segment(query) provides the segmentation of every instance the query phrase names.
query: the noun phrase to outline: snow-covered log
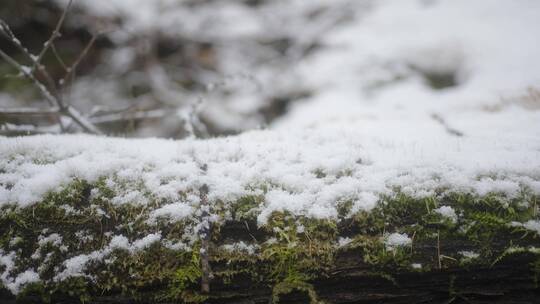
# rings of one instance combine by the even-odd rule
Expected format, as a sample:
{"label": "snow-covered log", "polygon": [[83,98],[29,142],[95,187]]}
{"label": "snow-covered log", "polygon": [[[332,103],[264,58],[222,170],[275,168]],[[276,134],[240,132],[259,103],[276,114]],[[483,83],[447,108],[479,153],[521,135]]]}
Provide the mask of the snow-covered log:
{"label": "snow-covered log", "polygon": [[78,135],[68,136],[43,135],[20,138],[0,138],[0,297],[8,300],[94,303],[169,302],[249,303],[295,303],[323,301],[329,303],[502,303],[510,300],[528,304],[539,295],[538,278],[540,271],[540,226],[538,206],[540,201],[540,160],[536,144],[514,140],[512,146],[466,137],[424,135],[416,141],[386,141],[360,130],[329,128],[298,131],[254,131],[238,136],[207,140],[120,139]]}

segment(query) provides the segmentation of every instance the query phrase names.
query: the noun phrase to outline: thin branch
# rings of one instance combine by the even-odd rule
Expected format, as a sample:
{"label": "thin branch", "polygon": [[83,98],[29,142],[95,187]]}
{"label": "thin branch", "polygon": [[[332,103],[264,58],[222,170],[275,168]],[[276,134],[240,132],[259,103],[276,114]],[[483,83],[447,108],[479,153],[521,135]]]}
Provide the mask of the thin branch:
{"label": "thin branch", "polygon": [[39,116],[54,115],[58,115],[59,113],[59,108],[53,107],[51,108],[46,109],[30,108],[0,108],[0,115],[3,116],[20,116],[18,115],[27,116]]}
{"label": "thin branch", "polygon": [[83,116],[74,108],[70,106],[65,106],[56,98],[50,93],[44,85],[35,78],[28,67],[24,67],[17,62],[12,58],[1,50],[0,51],[0,55],[3,59],[22,73],[26,77],[32,81],[35,86],[39,89],[41,93],[50,104],[52,106],[58,109],[59,113],[64,114],[74,120],[78,124],[87,132],[98,134],[102,134],[96,127]]}
{"label": "thin branch", "polygon": [[34,64],[33,69],[38,68],[39,68],[42,59],[49,47],[51,47],[55,39],[61,36],[60,31],[69,10],[71,6],[73,1],[69,0],[69,1],[66,7],[63,11],[61,16],[56,25],[55,28],[50,37],[44,44],[43,48],[35,60]]}
{"label": "thin branch", "polygon": [[58,52],[54,43],[51,43],[51,50],[52,50],[54,55],[58,62],[66,72],[68,71],[68,67],[67,66],[63,60],[60,56]]}
{"label": "thin branch", "polygon": [[136,120],[140,120],[160,118],[170,115],[174,115],[174,110],[166,109],[156,109],[154,110],[141,111],[131,112],[123,112],[107,114],[91,117],[90,120],[93,124],[103,124],[119,122]]}
{"label": "thin branch", "polygon": [[29,69],[29,73],[33,74],[37,66],[37,69],[45,80],[50,88],[47,90],[53,90],[52,95],[58,96],[57,88],[52,78],[44,66],[38,63],[38,57],[34,56],[28,49],[24,47],[18,38],[16,37],[7,23],[0,18],[0,30],[23,55],[32,63],[33,67]]}
{"label": "thin branch", "polygon": [[454,136],[460,137],[464,136],[464,133],[456,129],[449,126],[445,119],[441,116],[439,114],[433,113],[431,116],[432,120],[433,119],[444,127],[447,133]]}
{"label": "thin branch", "polygon": [[103,134],[100,130],[96,128],[94,124],[93,124],[84,117],[78,110],[71,106],[67,106],[62,113],[64,113],[71,118],[87,132],[95,134]]}
{"label": "thin branch", "polygon": [[23,75],[32,81],[34,85],[38,88],[41,93],[49,103],[52,107],[53,106],[60,108],[60,104],[59,104],[57,99],[52,95],[44,85],[35,78],[30,68],[23,66],[16,61],[11,57],[1,50],[0,51],[0,56],[9,64],[15,68]]}
{"label": "thin branch", "polygon": [[[72,0],[70,0],[55,28],[51,36],[45,43],[43,48],[37,57],[31,54],[14,35],[7,23],[0,19],[0,31],[11,40],[12,43],[32,62],[33,66],[29,68],[20,64],[10,56],[0,49],[0,55],[3,59],[19,71],[23,75],[31,80],[52,107],[51,112],[65,115],[69,117],[87,132],[98,134],[102,134],[97,128],[74,107],[66,105],[63,101],[62,96],[54,82],[45,68],[40,62],[48,48],[52,46],[55,39],[60,36],[60,29],[72,4]],[[70,77],[77,66],[85,56],[96,40],[96,36],[93,36],[91,40],[71,67],[67,69],[67,74],[65,78]],[[36,68],[42,75],[50,88],[48,88],[33,75]],[[59,117],[57,122],[63,131],[64,127]],[[30,112],[42,112],[39,109]],[[62,80],[60,88],[63,88]],[[50,90],[54,90],[52,94]],[[57,55],[56,49],[55,54]]]}
{"label": "thin branch", "polygon": [[94,34],[83,50],[81,52],[78,57],[71,66],[67,68],[67,72],[65,76],[60,80],[60,85],[63,86],[65,85],[67,79],[71,77],[75,72],[78,66],[87,54],[97,39],[99,34]]}

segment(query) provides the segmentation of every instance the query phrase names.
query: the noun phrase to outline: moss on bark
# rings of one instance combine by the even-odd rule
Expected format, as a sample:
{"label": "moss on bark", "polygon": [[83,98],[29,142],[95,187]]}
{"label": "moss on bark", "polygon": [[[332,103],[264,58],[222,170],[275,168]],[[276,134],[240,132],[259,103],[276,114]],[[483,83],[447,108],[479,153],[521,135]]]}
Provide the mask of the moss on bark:
{"label": "moss on bark", "polygon": [[[493,270],[501,271],[501,282],[514,282],[517,276],[506,266],[511,265],[522,272],[517,286],[534,294],[538,294],[538,277],[540,273],[539,234],[518,224],[537,219],[539,197],[531,194],[525,188],[516,198],[494,193],[483,196],[450,192],[426,198],[414,198],[396,190],[395,194],[381,197],[376,207],[369,212],[350,213],[351,204],[341,203],[339,219],[314,219],[283,212],[273,212],[265,226],[258,227],[256,223],[257,211],[264,197],[254,196],[244,197],[225,206],[222,202],[215,202],[212,208],[217,220],[212,222],[209,255],[213,272],[210,294],[200,293],[200,239],[197,233],[200,223],[196,216],[174,222],[165,219],[149,222],[150,213],[167,202],[148,197],[148,204],[113,203],[114,191],[108,188],[104,177],[93,184],[78,179],[63,189],[47,194],[41,202],[28,207],[4,206],[0,215],[0,248],[4,254],[15,253],[15,264],[8,275],[15,275],[31,268],[39,273],[41,281],[26,285],[16,298],[21,302],[41,301],[46,302],[70,301],[89,302],[111,299],[139,302],[236,302],[257,303],[267,301],[279,302],[346,303],[348,298],[374,300],[373,289],[378,290],[384,302],[392,303],[400,293],[423,295],[422,285],[408,288],[412,277],[418,282],[435,277],[433,284],[439,298],[453,301],[473,295],[461,282],[471,275],[481,276]],[[133,244],[147,235],[158,233],[162,239],[138,250],[116,247],[105,250],[114,236],[123,235]],[[66,260],[78,256],[90,256],[94,254],[101,258],[90,258],[78,275],[61,279],[57,276],[66,268]],[[391,247],[385,238],[393,232],[410,237],[410,243]],[[356,292],[341,290],[354,281],[370,283],[366,286],[357,286]],[[449,217],[436,211],[442,206],[451,207],[457,217]],[[62,242],[39,241],[52,234],[59,234]],[[327,289],[341,279],[344,285],[332,292]],[[487,277],[480,284],[490,284]]]}

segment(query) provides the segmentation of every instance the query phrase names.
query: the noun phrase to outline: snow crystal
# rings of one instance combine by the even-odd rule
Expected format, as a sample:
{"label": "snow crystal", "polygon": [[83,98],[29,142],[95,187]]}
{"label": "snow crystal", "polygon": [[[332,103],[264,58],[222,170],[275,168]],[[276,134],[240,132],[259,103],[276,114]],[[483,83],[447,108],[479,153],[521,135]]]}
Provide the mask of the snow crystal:
{"label": "snow crystal", "polygon": [[479,257],[480,255],[478,253],[470,251],[459,251],[458,253],[464,257],[470,259],[475,259]]}
{"label": "snow crystal", "polygon": [[66,268],[62,272],[58,273],[54,278],[55,281],[62,281],[66,279],[71,277],[84,276],[84,271],[87,265],[87,263],[100,257],[100,252],[95,252],[89,255],[85,254],[79,255],[68,259],[63,262],[63,266]]}
{"label": "snow crystal", "polygon": [[134,241],[131,248],[131,251],[138,251],[146,248],[153,244],[153,243],[158,242],[161,240],[161,234],[159,233],[153,233],[155,234],[150,234],[141,239]]}
{"label": "snow crystal", "polygon": [[168,218],[172,222],[176,222],[181,220],[189,216],[193,211],[192,207],[185,203],[172,203],[174,204],[169,204],[159,208],[153,211],[152,212],[149,217],[149,223],[155,223],[158,218],[164,217]]}
{"label": "snow crystal", "polygon": [[386,245],[387,249],[392,250],[398,247],[408,246],[412,243],[412,239],[408,237],[408,234],[393,233],[384,237],[384,244]]}
{"label": "snow crystal", "polygon": [[21,69],[22,70],[24,75],[28,75],[32,74],[32,68],[27,66],[23,66],[22,64]]}
{"label": "snow crystal", "polygon": [[18,294],[23,286],[27,284],[36,282],[40,281],[39,275],[32,269],[29,269],[19,274],[13,281],[6,284],[4,283],[7,288],[14,294]]}
{"label": "snow crystal", "polygon": [[455,211],[452,207],[448,206],[442,206],[438,208],[433,210],[433,211],[450,220],[455,223],[457,220],[458,219],[457,215]]}
{"label": "snow crystal", "polygon": [[339,248],[344,247],[346,246],[352,242],[352,239],[348,237],[340,237],[338,240],[338,246]]}
{"label": "snow crystal", "polygon": [[160,232],[155,234],[150,234],[131,243],[129,241],[124,235],[117,235],[111,238],[111,240],[107,246],[103,249],[94,251],[88,254],[81,254],[67,259],[63,262],[64,270],[53,277],[55,281],[61,281],[70,277],[87,276],[85,272],[87,265],[91,262],[98,262],[102,261],[112,253],[114,249],[126,250],[131,253],[135,253],[146,248],[152,244],[161,240],[161,236]]}
{"label": "snow crystal", "polygon": [[523,224],[523,227],[530,230],[535,231],[540,235],[540,220],[529,220]]}
{"label": "snow crystal", "polygon": [[[24,207],[37,203],[49,191],[61,188],[73,181],[75,177],[92,182],[103,176],[117,176],[117,180],[108,179],[107,184],[118,196],[113,202],[147,204],[150,196],[177,200],[151,211],[149,224],[163,217],[173,222],[188,218],[201,210],[198,189],[203,184],[209,185],[209,202],[221,201],[228,204],[245,195],[262,195],[261,187],[270,186],[264,195],[264,200],[258,208],[258,223],[263,226],[273,211],[280,211],[315,218],[337,218],[336,201],[353,201],[352,212],[368,211],[377,205],[379,195],[391,193],[396,186],[411,195],[420,197],[432,194],[434,190],[441,188],[466,192],[484,191],[486,184],[513,184],[528,187],[540,179],[540,158],[533,142],[507,143],[501,145],[475,138],[452,141],[455,145],[415,137],[418,141],[400,142],[400,149],[394,149],[384,140],[351,130],[330,128],[289,131],[253,131],[238,136],[200,141],[196,140],[175,141],[151,139],[139,140],[105,138],[83,135],[52,136],[46,135],[21,138],[0,138],[0,168],[0,205],[15,204]],[[45,154],[51,159],[50,163],[43,164],[33,161]],[[310,172],[320,167],[327,175],[323,179]],[[203,174],[199,169],[201,163],[208,163],[208,171]],[[490,179],[479,179],[478,175],[495,172]],[[515,195],[520,188],[513,186],[504,190]],[[186,193],[182,198],[172,193]],[[442,207],[441,212],[451,211]]]}
{"label": "snow crystal", "polygon": [[524,228],[535,232],[539,234],[540,236],[540,220],[530,220],[524,223],[516,222],[512,222],[511,221],[510,226],[517,227],[524,227]]}
{"label": "snow crystal", "polygon": [[10,272],[14,269],[15,265],[15,256],[16,256],[15,252],[11,252],[8,254],[4,254],[4,253],[0,248],[0,263],[4,268],[3,272],[0,275],[0,279],[3,285],[6,286],[13,282],[10,278]]}
{"label": "snow crystal", "polygon": [[376,205],[379,199],[379,197],[373,193],[369,192],[361,192],[358,197],[358,200],[355,201],[351,209],[352,214],[356,213],[360,211],[371,211]]}
{"label": "snow crystal", "polygon": [[174,243],[169,240],[164,240],[163,242],[162,240],[162,245],[166,248],[177,251],[191,251],[191,247],[190,244],[185,243],[181,241],[177,242]]}
{"label": "snow crystal", "polygon": [[248,244],[242,241],[231,244],[227,244],[220,246],[225,250],[231,252],[241,252],[246,253],[250,255],[253,255],[258,250],[260,246],[256,244]]}
{"label": "snow crystal", "polygon": [[44,244],[50,243],[54,246],[60,246],[62,243],[62,238],[58,233],[54,233],[45,237],[41,235],[38,238],[38,244],[41,246],[46,245]]}
{"label": "snow crystal", "polygon": [[113,249],[121,249],[130,250],[130,246],[129,241],[125,236],[121,235],[115,235],[111,240],[109,244],[109,247]]}

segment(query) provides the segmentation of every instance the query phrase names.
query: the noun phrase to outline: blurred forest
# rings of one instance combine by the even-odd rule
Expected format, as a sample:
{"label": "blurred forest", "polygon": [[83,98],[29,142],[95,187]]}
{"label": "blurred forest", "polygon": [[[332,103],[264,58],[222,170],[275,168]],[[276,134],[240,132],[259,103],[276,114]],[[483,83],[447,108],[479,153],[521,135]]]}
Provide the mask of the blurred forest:
{"label": "blurred forest", "polygon": [[[152,136],[182,138],[192,133],[199,137],[238,133],[243,130],[263,127],[284,114],[290,104],[312,94],[292,73],[283,73],[321,47],[320,34],[337,23],[346,22],[353,12],[347,9],[347,1],[330,5],[321,2],[308,5],[295,4],[299,9],[291,10],[277,1],[253,0],[198,1],[161,1],[157,4],[142,1],[120,1],[115,5],[109,5],[104,1],[75,1],[67,13],[58,37],[44,55],[41,62],[57,85],[66,75],[69,68],[88,46],[88,51],[62,86],[64,99],[80,112],[103,133],[137,137]],[[6,0],[0,4],[0,17],[11,29],[14,34],[32,54],[38,54],[53,32],[68,5],[68,1]],[[0,64],[0,108],[31,107],[42,109],[47,106],[35,86],[4,60]],[[0,113],[1,133],[5,135],[69,132],[78,132],[81,128],[64,116],[64,129],[59,129],[57,114],[45,113],[30,114],[26,113]],[[25,66],[33,66],[4,34],[0,39],[1,50]],[[140,4],[136,7],[122,7],[122,2],[124,6]]]}
{"label": "blurred forest", "polygon": [[[247,130],[271,127],[298,128],[361,121],[375,129],[406,118],[415,123],[421,121],[446,129],[451,137],[484,129],[477,125],[454,127],[452,121],[460,121],[463,112],[484,115],[513,107],[538,109],[540,75],[535,58],[540,45],[533,28],[538,28],[537,1],[524,0],[498,5],[486,0],[476,2],[432,0],[387,1],[361,0],[291,0],[92,0],[5,0],[0,3],[0,49],[7,58],[0,58],[0,134],[9,136],[30,134],[87,132],[118,136],[182,138],[192,136],[201,138],[233,134]],[[35,75],[38,86],[27,77]]]}

